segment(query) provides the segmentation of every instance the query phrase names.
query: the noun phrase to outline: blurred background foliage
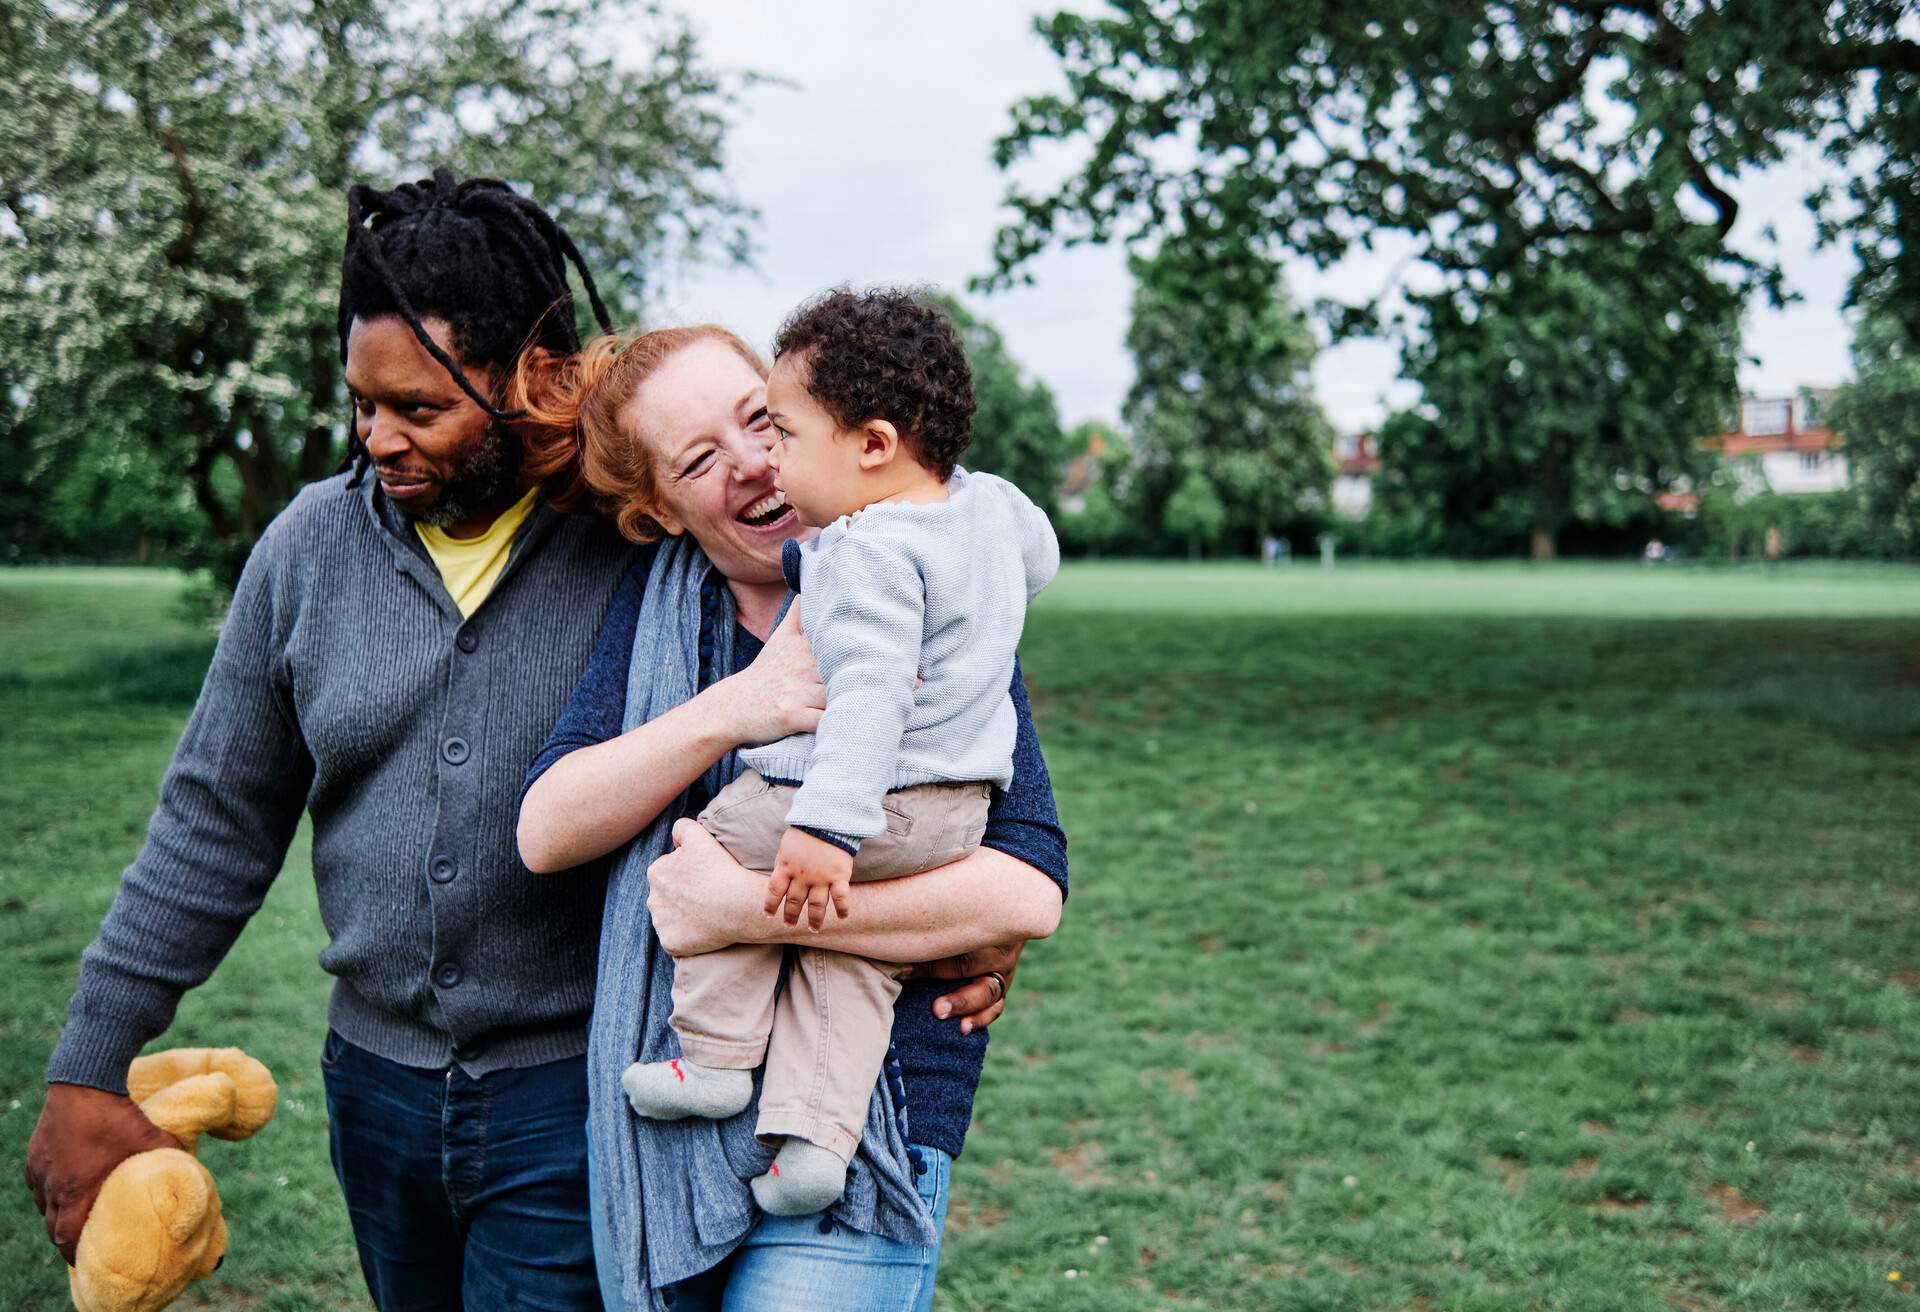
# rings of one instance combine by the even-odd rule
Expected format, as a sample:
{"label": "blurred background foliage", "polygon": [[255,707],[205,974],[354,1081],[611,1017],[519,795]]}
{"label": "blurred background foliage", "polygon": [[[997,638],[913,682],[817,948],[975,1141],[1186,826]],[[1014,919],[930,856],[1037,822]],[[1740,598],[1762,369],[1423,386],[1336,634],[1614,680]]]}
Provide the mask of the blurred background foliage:
{"label": "blurred background foliage", "polygon": [[[1763,512],[1790,554],[1913,556],[1920,545],[1920,54],[1909,0],[1785,6],[1765,0],[1530,0],[1526,3],[1119,0],[1039,20],[1065,89],[1016,103],[995,156],[1012,181],[983,291],[1022,279],[1041,250],[1090,242],[1125,242],[1136,289],[1125,334],[1136,374],[1119,416],[1065,430],[1052,392],[1015,360],[988,316],[946,297],[975,364],[980,406],[970,464],[1012,477],[1056,516],[1067,550],[1088,555],[1252,554],[1280,539],[1305,552],[1325,532],[1365,555],[1623,554],[1656,537],[1692,553],[1736,553]],[[748,75],[717,72],[681,17],[634,0],[546,0],[397,9],[359,0],[173,0],[81,6],[0,0],[0,73],[14,94],[0,159],[0,495],[0,559],[169,560],[229,578],[263,526],[298,487],[336,467],[346,414],[333,316],[346,184],[420,176],[435,164],[508,179],[552,208],[579,240],[621,320],[641,323],[663,277],[684,260],[749,261],[756,215],[729,186],[724,147]],[[1854,472],[1848,491],[1793,498],[1735,488],[1702,438],[1720,431],[1736,405],[1742,306],[1788,295],[1768,241],[1736,241],[1734,181],[1812,145],[1844,181],[1805,196],[1826,239],[1855,253],[1856,372],[1829,411]],[[1349,332],[1387,336],[1421,399],[1380,426],[1373,513],[1350,521],[1331,505],[1333,435],[1308,374],[1319,343]],[[1323,266],[1390,239],[1426,271],[1365,304],[1297,303],[1281,274],[1288,260]],[[646,58],[615,61],[605,32],[644,29]],[[1041,187],[1022,163],[1043,150],[1072,163]],[[1696,514],[1658,509],[1656,496],[1697,491]]]}
{"label": "blurred background foliage", "polygon": [[[12,290],[0,307],[0,358],[7,362],[0,503],[8,506],[7,555],[176,556],[229,579],[264,525],[301,484],[331,472],[339,457],[344,411],[335,316],[347,184],[423,176],[432,164],[511,179],[535,192],[576,236],[621,317],[637,317],[656,266],[684,256],[745,257],[751,212],[726,189],[720,154],[734,86],[704,64],[685,23],[646,5],[600,0],[395,8],[361,0],[235,0],[65,6],[10,0],[0,3],[0,77],[10,89],[10,125],[0,141],[0,280]],[[636,68],[613,62],[598,35],[613,23],[650,25],[652,58]]]}

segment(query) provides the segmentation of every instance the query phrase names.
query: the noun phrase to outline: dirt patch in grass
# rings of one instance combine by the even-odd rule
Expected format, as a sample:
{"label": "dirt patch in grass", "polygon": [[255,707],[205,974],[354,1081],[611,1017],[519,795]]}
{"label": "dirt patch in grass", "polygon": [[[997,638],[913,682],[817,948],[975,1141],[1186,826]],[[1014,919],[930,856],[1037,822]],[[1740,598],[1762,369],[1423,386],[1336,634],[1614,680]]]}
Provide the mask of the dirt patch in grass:
{"label": "dirt patch in grass", "polygon": [[1487,1156],[1482,1159],[1482,1167],[1498,1176],[1503,1190],[1516,1197],[1524,1196],[1526,1188],[1525,1172],[1521,1165],[1512,1159],[1498,1156]]}
{"label": "dirt patch in grass", "polygon": [[1822,1055],[1819,1049],[1800,1044],[1788,1044],[1784,1049],[1784,1054],[1788,1059],[1797,1063],[1808,1065],[1816,1065],[1821,1061]]}
{"label": "dirt patch in grass", "polygon": [[1920,969],[1900,969],[1892,972],[1890,976],[1891,983],[1911,991],[1920,992]]}
{"label": "dirt patch in grass", "polygon": [[1591,1157],[1582,1157],[1563,1169],[1563,1174],[1569,1178],[1580,1179],[1589,1178],[1597,1172],[1598,1166],[1598,1159]]}
{"label": "dirt patch in grass", "polygon": [[990,1229],[999,1225],[1006,1219],[1005,1209],[991,1205],[969,1205],[963,1195],[955,1194],[950,1200],[946,1223],[948,1227],[956,1231],[976,1232]]}
{"label": "dirt patch in grass", "polygon": [[1607,1122],[1596,1120],[1584,1120],[1580,1127],[1582,1131],[1591,1134],[1605,1135],[1614,1133],[1614,1127]]}
{"label": "dirt patch in grass", "polygon": [[1767,1216],[1768,1212],[1764,1206],[1727,1186],[1714,1186],[1705,1191],[1705,1197],[1712,1202],[1721,1217],[1731,1223],[1739,1225],[1750,1225]]}
{"label": "dirt patch in grass", "polygon": [[1096,1187],[1112,1183],[1103,1170],[1104,1147],[1096,1141],[1053,1150],[1048,1154],[1051,1165],[1066,1179],[1078,1187]]}

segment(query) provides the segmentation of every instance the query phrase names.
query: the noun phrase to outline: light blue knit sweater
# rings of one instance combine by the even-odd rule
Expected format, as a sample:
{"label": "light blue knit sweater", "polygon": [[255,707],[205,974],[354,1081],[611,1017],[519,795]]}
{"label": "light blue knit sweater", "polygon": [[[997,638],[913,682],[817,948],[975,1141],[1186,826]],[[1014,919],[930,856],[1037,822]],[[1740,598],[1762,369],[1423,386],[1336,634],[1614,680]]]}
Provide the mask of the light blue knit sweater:
{"label": "light blue knit sweater", "polygon": [[801,619],[827,690],[827,706],[816,732],[741,751],[741,760],[771,779],[801,782],[787,822],[824,834],[850,849],[885,830],[882,798],[890,790],[931,782],[989,782],[1003,789],[1010,780],[1016,718],[1008,691],[1027,604],[1058,572],[1059,546],[1045,514],[1011,483],[989,474],[955,470],[944,503],[873,505],[831,524],[801,549]]}

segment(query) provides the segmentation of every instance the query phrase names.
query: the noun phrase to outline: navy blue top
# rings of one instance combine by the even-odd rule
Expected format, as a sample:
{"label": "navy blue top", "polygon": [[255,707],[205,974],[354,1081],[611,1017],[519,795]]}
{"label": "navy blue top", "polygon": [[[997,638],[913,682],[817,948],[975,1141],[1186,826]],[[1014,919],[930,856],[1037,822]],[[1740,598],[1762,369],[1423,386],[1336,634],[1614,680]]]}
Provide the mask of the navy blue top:
{"label": "navy blue top", "polygon": [[[932,1013],[932,1001],[955,987],[951,981],[905,980],[897,1005],[892,1040],[905,1095],[912,1142],[939,1148],[956,1157],[961,1153],[988,1041],[984,1028],[962,1036],[956,1020],[938,1020]],[[592,657],[545,745],[530,767],[521,794],[560,758],[576,750],[608,741],[622,734],[633,644],[644,591],[656,547],[639,547],[606,612]],[[1067,841],[1059,823],[1047,770],[1034,730],[1025,689],[1017,665],[1010,690],[1018,720],[1011,786],[993,793],[983,843],[1041,871],[1068,892]],[[743,670],[765,645],[737,624],[733,666]],[[693,796],[688,813],[697,813],[708,799]],[[702,662],[703,686],[708,663]]]}

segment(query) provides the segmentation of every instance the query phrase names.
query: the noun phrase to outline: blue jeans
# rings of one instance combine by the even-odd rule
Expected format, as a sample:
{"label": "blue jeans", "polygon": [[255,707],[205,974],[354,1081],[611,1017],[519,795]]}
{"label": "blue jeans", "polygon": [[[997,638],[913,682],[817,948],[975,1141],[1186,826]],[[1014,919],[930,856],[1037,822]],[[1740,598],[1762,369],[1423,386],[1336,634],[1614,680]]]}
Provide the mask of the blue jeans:
{"label": "blue jeans", "polygon": [[[799,1217],[763,1216],[738,1249],[717,1268],[671,1288],[673,1312],[931,1312],[940,1245],[905,1244],[836,1226],[818,1214]],[[941,1149],[919,1146],[927,1170],[916,1179],[919,1191],[932,1213],[937,1232],[945,1228],[953,1161]],[[609,1259],[603,1293],[607,1312],[620,1312],[625,1307],[613,1275],[619,1263]],[[599,1208],[593,1211],[595,1247],[604,1248],[609,1242]]]}
{"label": "blue jeans", "polygon": [[579,1128],[587,1112],[584,1057],[471,1078],[457,1067],[426,1071],[389,1062],[329,1032],[322,1058],[332,1158],[349,1210],[363,1272],[379,1312],[494,1312],[510,1308],[560,1312],[601,1312],[588,1212],[587,1157]]}

